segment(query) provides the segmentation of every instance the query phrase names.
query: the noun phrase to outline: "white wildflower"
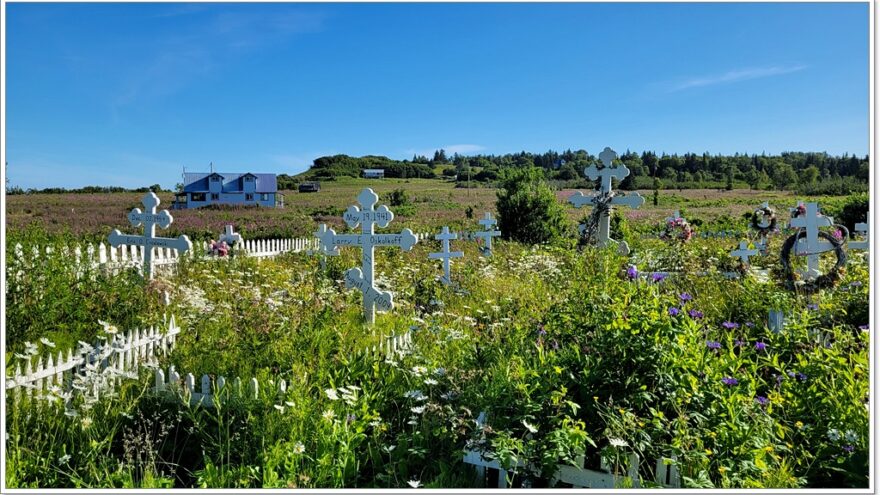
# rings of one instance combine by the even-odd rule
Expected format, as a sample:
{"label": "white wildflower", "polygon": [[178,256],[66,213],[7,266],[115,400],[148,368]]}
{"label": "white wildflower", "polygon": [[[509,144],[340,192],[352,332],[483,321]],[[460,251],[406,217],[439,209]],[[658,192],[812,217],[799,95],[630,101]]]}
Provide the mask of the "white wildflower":
{"label": "white wildflower", "polygon": [[78,412],[75,410],[70,409],[66,409],[64,414],[69,417],[74,418],[79,416]]}
{"label": "white wildflower", "polygon": [[294,406],[294,402],[292,401],[285,401],[285,405],[289,407],[293,407]]}
{"label": "white wildflower", "polygon": [[827,433],[828,438],[832,441],[835,442],[839,440],[840,438],[840,434],[838,430],[836,429],[830,429]]}
{"label": "white wildflower", "polygon": [[42,344],[51,348],[55,348],[56,346],[56,344],[52,342],[48,339],[44,337],[40,338],[40,340]]}
{"label": "white wildflower", "polygon": [[422,486],[421,482],[418,480],[412,479],[414,480],[410,480],[407,482],[410,487],[414,489]]}
{"label": "white wildflower", "polygon": [[24,353],[31,356],[36,355],[38,354],[37,347],[36,345],[28,341],[24,343],[25,348]]}
{"label": "white wildflower", "polygon": [[427,368],[423,366],[414,366],[412,369],[413,373],[417,375],[421,375],[427,372]]}
{"label": "white wildflower", "polygon": [[847,430],[844,435],[844,437],[848,443],[854,443],[858,440],[858,436],[856,434],[853,430]]}
{"label": "white wildflower", "polygon": [[63,455],[64,456],[59,457],[58,462],[60,464],[64,464],[68,463],[71,458],[71,455],[67,454]]}
{"label": "white wildflower", "polygon": [[334,401],[339,399],[339,397],[336,390],[331,388],[327,388],[329,389],[325,389],[325,393],[330,400],[334,400]]}
{"label": "white wildflower", "polygon": [[538,432],[538,428],[524,420],[522,420],[522,423],[529,432],[533,434],[537,433]]}
{"label": "white wildflower", "polygon": [[283,405],[276,404],[272,406],[280,412],[283,413],[285,408]]}
{"label": "white wildflower", "polygon": [[293,453],[299,455],[299,454],[303,454],[305,451],[305,447],[303,443],[302,442],[298,442],[294,445],[293,449]]}
{"label": "white wildflower", "polygon": [[609,438],[609,442],[612,447],[621,448],[626,447],[629,445],[628,444],[625,440],[617,438]]}
{"label": "white wildflower", "polygon": [[335,412],[332,410],[327,410],[326,409],[322,415],[323,418],[328,421],[332,421],[335,417]]}
{"label": "white wildflower", "polygon": [[426,406],[422,405],[424,406],[413,407],[412,406],[411,411],[416,414],[420,414],[424,412],[426,407]]}
{"label": "white wildflower", "polygon": [[429,379],[425,379],[424,382],[427,385],[437,385],[438,383],[438,381],[431,378],[427,378]]}

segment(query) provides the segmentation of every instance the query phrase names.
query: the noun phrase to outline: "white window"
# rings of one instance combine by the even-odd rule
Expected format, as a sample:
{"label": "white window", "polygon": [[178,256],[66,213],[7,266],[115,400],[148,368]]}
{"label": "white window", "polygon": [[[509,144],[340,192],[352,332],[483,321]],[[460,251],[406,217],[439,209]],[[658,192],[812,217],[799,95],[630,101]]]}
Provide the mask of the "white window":
{"label": "white window", "polygon": [[262,201],[268,201],[269,199],[269,194],[267,193],[262,193],[260,199]]}

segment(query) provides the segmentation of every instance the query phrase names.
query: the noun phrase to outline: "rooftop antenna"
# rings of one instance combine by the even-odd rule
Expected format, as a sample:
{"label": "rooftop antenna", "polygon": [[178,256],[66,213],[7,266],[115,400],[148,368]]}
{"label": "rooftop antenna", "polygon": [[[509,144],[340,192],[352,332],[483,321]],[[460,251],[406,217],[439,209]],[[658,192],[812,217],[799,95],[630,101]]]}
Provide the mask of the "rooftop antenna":
{"label": "rooftop antenna", "polygon": [[211,160],[210,165],[210,172],[213,173],[213,163]]}

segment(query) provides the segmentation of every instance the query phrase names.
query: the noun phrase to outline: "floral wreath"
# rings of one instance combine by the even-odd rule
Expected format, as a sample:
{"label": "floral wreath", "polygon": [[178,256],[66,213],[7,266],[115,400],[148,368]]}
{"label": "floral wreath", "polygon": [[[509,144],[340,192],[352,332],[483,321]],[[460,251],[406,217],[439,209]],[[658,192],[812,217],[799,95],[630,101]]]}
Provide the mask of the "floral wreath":
{"label": "floral wreath", "polygon": [[679,217],[667,221],[665,229],[663,233],[661,233],[660,238],[669,241],[679,240],[683,242],[689,241],[695,232],[686,219]]}
{"label": "floral wreath", "polygon": [[[776,229],[777,225],[777,218],[774,210],[768,206],[769,207],[762,207],[757,209],[752,213],[751,220],[751,227],[756,230],[762,236],[764,236]],[[764,218],[769,218],[769,226],[763,227],[759,224]],[[793,211],[792,216],[796,217],[797,213]],[[800,211],[799,209],[795,211]]]}
{"label": "floral wreath", "polygon": [[797,282],[798,277],[791,268],[791,252],[798,239],[806,236],[806,230],[801,230],[785,240],[780,255],[786,286],[789,290],[801,289],[809,293],[833,287],[838,283],[844,273],[847,260],[843,239],[824,231],[818,231],[818,236],[832,244],[837,260],[831,269],[825,274],[819,276],[814,280],[805,283],[801,286]]}
{"label": "floral wreath", "polygon": [[217,256],[227,256],[229,252],[229,245],[224,241],[217,241],[211,240],[210,245],[210,250],[212,255]]}

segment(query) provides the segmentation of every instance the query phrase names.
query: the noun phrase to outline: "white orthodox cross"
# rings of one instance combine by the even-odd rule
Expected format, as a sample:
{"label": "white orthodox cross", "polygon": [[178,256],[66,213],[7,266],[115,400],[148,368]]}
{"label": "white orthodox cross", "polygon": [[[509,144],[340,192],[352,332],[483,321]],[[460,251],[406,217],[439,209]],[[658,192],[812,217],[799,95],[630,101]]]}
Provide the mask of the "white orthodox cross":
{"label": "white orthodox cross", "polygon": [[819,227],[829,227],[833,225],[833,219],[826,216],[820,215],[817,203],[805,203],[805,214],[791,219],[790,226],[794,228],[803,228],[807,231],[805,238],[799,239],[794,250],[796,255],[806,255],[808,264],[807,270],[801,272],[805,279],[812,280],[819,276],[820,253],[826,252],[834,249],[832,243],[819,239]]}
{"label": "white orthodox cross", "polygon": [[680,219],[684,219],[680,216],[680,214],[679,210],[676,210],[673,215],[672,217],[667,217],[666,220],[667,223],[673,222]]}
{"label": "white orthodox cross", "polygon": [[861,241],[848,241],[848,247],[852,249],[869,250],[869,240],[870,218],[870,211],[868,211],[867,214],[866,222],[860,223],[855,224],[855,231],[863,235],[865,240]]}
{"label": "white orthodox cross", "polygon": [[135,227],[144,225],[144,236],[122,234],[118,229],[113,229],[108,238],[110,245],[115,248],[121,245],[134,245],[143,247],[143,266],[145,279],[152,279],[152,252],[154,247],[162,247],[175,249],[180,253],[191,250],[192,244],[187,235],[182,235],[177,238],[168,238],[156,237],[156,225],[166,230],[174,220],[166,209],[156,214],[156,209],[160,202],[158,197],[154,192],[149,192],[144,196],[142,203],[146,209],[143,213],[139,208],[134,208],[128,215],[129,222]]}
{"label": "white orthodox cross", "polygon": [[352,283],[364,293],[363,303],[366,323],[372,324],[375,320],[375,309],[386,310],[391,308],[391,299],[388,297],[388,305],[384,304],[385,300],[374,294],[382,294],[373,286],[374,258],[374,247],[397,246],[407,252],[419,241],[410,229],[405,229],[399,234],[378,234],[374,232],[376,225],[384,229],[393,219],[393,213],[384,205],[374,208],[379,196],[370,188],[364,188],[357,198],[361,208],[352,204],[342,216],[350,228],[356,228],[359,224],[362,229],[361,234],[336,234],[333,229],[319,230],[316,234],[321,240],[323,250],[335,249],[339,246],[361,247],[362,251],[362,269],[351,269],[346,272],[346,283]]}
{"label": "white orthodox cross", "polygon": [[242,237],[240,234],[235,232],[232,225],[226,225],[224,234],[221,235],[218,240],[221,242],[224,242],[231,247],[242,241]]}
{"label": "white orthodox cross", "polygon": [[[577,208],[593,203],[601,196],[612,192],[612,178],[622,180],[628,176],[630,172],[626,165],[613,166],[613,160],[618,157],[617,153],[607,147],[598,155],[604,166],[601,170],[594,165],[584,168],[584,175],[591,180],[601,179],[599,190],[588,196],[578,191],[570,197],[569,202]],[[597,241],[600,247],[604,247],[610,242],[615,242],[610,237],[610,219],[611,207],[608,212],[603,212],[599,220]],[[609,205],[624,205],[637,210],[646,200],[635,191],[628,195],[623,194],[614,196]],[[628,246],[623,241],[619,250],[625,253],[629,252]],[[583,232],[585,226],[581,226],[579,231]]]}
{"label": "white orthodox cross", "polygon": [[484,231],[479,231],[474,234],[477,238],[483,239],[484,243],[484,247],[480,249],[482,254],[486,256],[491,256],[492,242],[492,238],[501,235],[501,231],[492,229],[497,222],[492,216],[490,212],[486,212],[483,219],[481,219],[478,223],[484,227]]}
{"label": "white orthodox cross", "polygon": [[458,238],[457,234],[453,233],[450,233],[448,227],[444,226],[440,234],[435,235],[435,239],[442,241],[442,251],[437,253],[429,253],[429,259],[443,259],[444,275],[441,279],[445,285],[451,284],[451,276],[450,272],[451,258],[458,258],[463,257],[463,252],[459,251],[453,252],[450,251],[450,240],[454,240]]}
{"label": "white orthodox cross", "polygon": [[740,258],[744,266],[748,267],[750,264],[749,257],[754,256],[759,255],[759,251],[755,249],[748,249],[749,244],[748,241],[740,241],[739,248],[731,252],[731,256]]}

